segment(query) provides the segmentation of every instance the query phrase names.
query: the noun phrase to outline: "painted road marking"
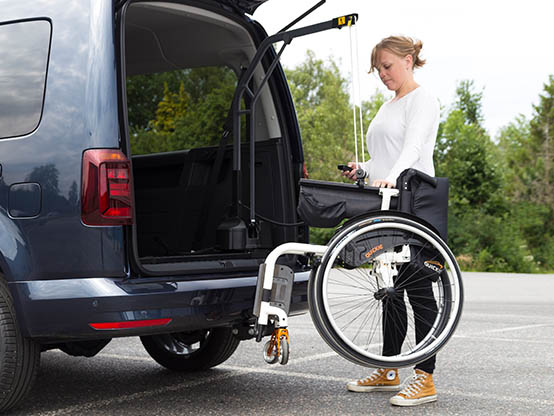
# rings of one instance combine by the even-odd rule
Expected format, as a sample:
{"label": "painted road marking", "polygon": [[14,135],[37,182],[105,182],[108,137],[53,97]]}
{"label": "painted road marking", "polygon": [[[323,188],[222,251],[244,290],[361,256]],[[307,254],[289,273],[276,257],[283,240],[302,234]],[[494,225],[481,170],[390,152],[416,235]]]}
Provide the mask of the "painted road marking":
{"label": "painted road marking", "polygon": [[[262,374],[275,376],[290,377],[326,382],[333,382],[344,384],[352,380],[347,378],[298,372],[299,371],[289,371],[284,368],[280,370],[270,368],[229,365],[221,365],[216,368],[226,372],[195,380],[186,381],[176,384],[116,397],[88,402],[50,411],[37,413],[41,416],[58,416],[78,414],[82,414],[95,409],[117,405],[135,401],[158,395],[180,391],[230,378],[252,374]],[[454,335],[453,338],[483,340],[483,334],[523,330],[550,326],[554,326],[554,324],[536,324],[530,325],[495,329],[474,333]],[[554,400],[549,400],[510,396],[495,396],[495,400],[506,402],[526,404],[540,404],[548,406],[554,406]],[[147,362],[151,363],[154,361],[148,356],[133,356],[108,353],[100,353],[97,357],[121,360]],[[490,400],[488,396],[482,393],[450,390],[443,390],[440,394],[456,397]],[[291,360],[288,369],[291,365],[338,356],[334,351],[312,355]],[[524,339],[516,339],[492,337],[484,338],[490,340],[529,343],[552,344],[553,343]],[[49,353],[57,353],[55,350]]]}

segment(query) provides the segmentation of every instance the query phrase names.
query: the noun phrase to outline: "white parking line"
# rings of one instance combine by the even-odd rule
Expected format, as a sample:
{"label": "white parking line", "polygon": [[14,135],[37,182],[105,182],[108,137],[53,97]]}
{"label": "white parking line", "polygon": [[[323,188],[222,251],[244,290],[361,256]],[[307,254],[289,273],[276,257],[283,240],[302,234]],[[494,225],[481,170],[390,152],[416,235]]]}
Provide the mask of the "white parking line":
{"label": "white parking line", "polygon": [[[270,368],[266,367],[248,367],[232,365],[219,365],[218,369],[230,371],[197,380],[187,381],[173,385],[134,393],[128,395],[93,401],[46,412],[41,412],[40,416],[59,416],[85,413],[90,410],[117,405],[167,393],[174,392],[234,377],[251,374],[265,374],[274,376],[291,377],[324,382],[334,382],[343,384],[351,380],[347,378],[290,371],[285,367]],[[530,329],[543,327],[554,326],[554,324],[537,324],[531,325],[494,329],[475,333],[454,335],[453,338],[468,339],[491,340],[528,343],[554,344],[551,342],[523,339],[516,339],[493,337],[487,337],[486,335],[495,333]],[[509,396],[503,397],[496,396],[495,400],[506,402],[529,404],[541,404],[554,407],[554,400],[539,400],[530,398]],[[290,361],[289,365],[298,364],[338,356],[334,351],[330,351],[294,359]],[[153,362],[149,356],[133,356],[108,353],[99,353],[99,357],[130,361]],[[483,394],[464,391],[447,390],[441,391],[441,395],[445,395],[473,399],[491,399]]]}
{"label": "white parking line", "polygon": [[485,332],[481,335],[477,334],[473,335],[453,335],[453,338],[468,339],[472,339],[481,341],[481,342],[485,340],[490,341],[495,341],[516,343],[520,343],[537,344],[554,346],[554,341],[545,341],[524,339],[510,338],[491,337],[485,336]]}
{"label": "white parking line", "polygon": [[264,374],[287,377],[292,377],[322,381],[331,381],[345,383],[352,380],[349,378],[337,377],[326,375],[322,375],[307,373],[295,372],[287,371],[285,367],[278,366],[283,369],[280,370],[264,367],[247,367],[227,365],[221,365],[216,368],[225,369],[235,371],[243,371],[243,374]]}
{"label": "white parking line", "polygon": [[[230,371],[197,380],[186,381],[178,384],[107,399],[99,400],[71,406],[47,412],[41,412],[40,416],[59,416],[85,413],[91,410],[130,402],[166,393],[175,392],[193,387],[216,382],[234,377],[252,374],[263,374],[281,377],[292,377],[323,382],[335,382],[343,385],[352,379],[347,378],[291,371],[287,371],[287,367],[254,367],[231,365],[221,365],[216,368]],[[547,406],[554,406],[554,400],[548,400],[509,396],[495,396],[495,400],[506,402],[525,404],[539,404]],[[444,390],[440,392],[441,396],[463,397],[461,398],[491,400],[484,393],[450,390]],[[151,358],[147,356],[134,356],[114,354],[104,354],[100,353],[99,357],[131,361],[152,362]],[[334,352],[327,352],[297,359],[293,362],[298,363],[322,359],[338,355]],[[460,338],[468,338],[465,336],[456,336]]]}
{"label": "white parking line", "polygon": [[489,401],[493,400],[499,403],[506,403],[504,402],[527,404],[535,406],[538,404],[548,406],[554,406],[554,400],[537,399],[525,397],[505,396],[500,396],[495,394],[492,398],[490,394],[485,393],[469,392],[465,391],[445,390],[446,391],[439,390],[438,393],[441,398],[446,395],[459,398],[461,397],[471,399],[480,399]]}
{"label": "white parking line", "polygon": [[[224,373],[198,380],[194,380],[150,390],[133,393],[128,395],[115,397],[107,399],[93,401],[77,405],[75,405],[47,412],[41,412],[39,416],[58,416],[67,415],[86,414],[88,411],[103,407],[112,406],[143,399],[149,397],[171,392],[175,392],[197,386],[211,383],[225,379],[247,374],[250,372],[234,368],[233,373]],[[131,357],[121,356],[117,358],[128,359]],[[133,357],[132,359],[137,358],[143,360],[139,357]],[[113,358],[114,354],[109,356]]]}
{"label": "white parking line", "polygon": [[295,364],[307,362],[322,359],[331,357],[339,355],[336,352],[332,351],[330,352],[329,352],[317,354],[306,356],[299,358],[291,358],[289,362],[289,364]]}
{"label": "white parking line", "polygon": [[453,338],[477,339],[481,340],[500,341],[523,343],[539,344],[554,345],[554,341],[546,341],[536,340],[517,338],[509,338],[491,337],[486,335],[491,334],[523,330],[538,328],[550,327],[554,327],[554,323],[550,323],[546,324],[537,324],[521,326],[501,328],[487,330],[483,331],[473,332],[466,334],[457,334],[453,335]]}
{"label": "white parking line", "polygon": [[554,323],[550,323],[548,324],[538,324],[521,326],[515,327],[511,327],[495,329],[491,330],[483,331],[483,333],[487,333],[504,332],[522,330],[527,329],[538,328],[543,327],[554,326]]}

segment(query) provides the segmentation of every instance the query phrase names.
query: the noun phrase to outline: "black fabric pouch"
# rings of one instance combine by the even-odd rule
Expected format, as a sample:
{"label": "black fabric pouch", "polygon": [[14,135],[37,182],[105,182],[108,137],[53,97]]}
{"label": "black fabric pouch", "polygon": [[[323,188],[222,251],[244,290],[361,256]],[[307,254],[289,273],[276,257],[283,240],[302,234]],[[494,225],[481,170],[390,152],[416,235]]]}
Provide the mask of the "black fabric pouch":
{"label": "black fabric pouch", "polygon": [[[380,210],[382,199],[379,193],[379,189],[374,187],[367,187],[361,188],[354,184],[332,182],[304,179],[300,179],[300,186],[299,201],[297,209],[299,215],[307,225],[314,227],[328,228],[337,226],[343,219],[350,218],[373,211]],[[391,199],[391,209],[396,209],[396,198]]]}
{"label": "black fabric pouch", "polygon": [[[328,228],[337,226],[342,220],[381,209],[382,198],[379,194],[379,188],[373,187],[360,187],[354,184],[332,182],[304,179],[300,179],[299,203],[297,209],[299,215],[308,226]],[[398,178],[397,187],[400,191],[400,198],[392,198],[389,209],[403,211],[425,220],[435,228],[443,240],[447,240],[448,208],[448,178],[434,178],[414,169],[406,169]]]}
{"label": "black fabric pouch", "polygon": [[449,185],[448,178],[438,177],[431,177],[414,169],[409,169],[402,172],[397,182],[397,187],[401,189],[400,198],[400,210],[411,214],[422,219],[433,226],[446,243],[448,235],[448,205]]}
{"label": "black fabric pouch", "polygon": [[346,210],[344,201],[326,197],[326,195],[317,194],[301,188],[299,202],[297,209],[298,213],[307,225],[314,227],[329,228],[338,225],[345,216]]}

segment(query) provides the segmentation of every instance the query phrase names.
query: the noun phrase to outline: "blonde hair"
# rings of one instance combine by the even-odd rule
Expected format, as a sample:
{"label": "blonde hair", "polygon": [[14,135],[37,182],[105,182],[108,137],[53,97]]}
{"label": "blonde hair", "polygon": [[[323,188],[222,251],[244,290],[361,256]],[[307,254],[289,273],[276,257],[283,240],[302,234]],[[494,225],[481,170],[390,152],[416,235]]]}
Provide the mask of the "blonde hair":
{"label": "blonde hair", "polygon": [[385,49],[402,58],[411,55],[413,59],[413,68],[421,67],[427,62],[420,58],[419,55],[423,45],[420,40],[415,40],[409,37],[403,36],[390,36],[383,39],[373,48],[371,55],[371,64],[370,73],[377,69],[377,54],[379,50]]}

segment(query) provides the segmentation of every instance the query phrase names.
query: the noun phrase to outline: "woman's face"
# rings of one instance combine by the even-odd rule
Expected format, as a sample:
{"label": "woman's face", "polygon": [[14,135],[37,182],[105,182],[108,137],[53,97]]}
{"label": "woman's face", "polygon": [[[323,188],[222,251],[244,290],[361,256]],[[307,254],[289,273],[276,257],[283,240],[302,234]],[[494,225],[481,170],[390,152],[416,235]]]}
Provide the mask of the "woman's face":
{"label": "woman's face", "polygon": [[398,56],[386,49],[380,49],[377,53],[377,66],[380,78],[387,88],[392,91],[398,91],[404,83],[412,77],[412,56],[410,55],[403,58]]}

